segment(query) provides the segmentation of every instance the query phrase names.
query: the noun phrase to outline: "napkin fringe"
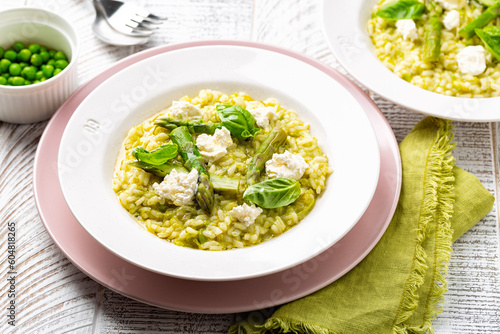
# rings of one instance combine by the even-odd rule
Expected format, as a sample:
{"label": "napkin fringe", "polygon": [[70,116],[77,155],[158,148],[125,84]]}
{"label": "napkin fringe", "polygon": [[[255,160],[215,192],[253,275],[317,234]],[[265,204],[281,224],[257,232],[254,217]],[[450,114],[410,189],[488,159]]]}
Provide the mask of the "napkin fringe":
{"label": "napkin fringe", "polygon": [[293,320],[279,318],[270,318],[265,324],[266,329],[274,333],[283,333],[306,334],[340,334],[340,333],[317,325],[300,322],[293,321]]}
{"label": "napkin fringe", "polygon": [[341,333],[319,326],[289,319],[277,318],[272,317],[265,322],[265,324],[259,325],[252,325],[247,322],[243,322],[232,325],[228,331],[228,334],[254,334],[277,333],[309,334],[341,334]]}
{"label": "napkin fringe", "polygon": [[[393,326],[393,334],[405,334],[412,333],[416,334],[433,333],[431,321],[442,311],[443,294],[447,291],[446,277],[452,246],[452,239],[451,218],[453,213],[454,191],[454,182],[453,169],[455,161],[451,153],[456,144],[450,142],[453,138],[452,125],[450,121],[434,118],[429,118],[438,128],[435,141],[429,151],[427,163],[427,178],[425,186],[424,197],[422,202],[419,228],[417,232],[417,240],[413,268],[408,279],[399,310]],[[424,283],[425,273],[428,268],[427,261],[427,255],[422,245],[428,234],[427,230],[432,222],[436,222],[435,256],[434,263],[432,288],[426,301],[419,301],[418,288]],[[418,306],[420,302],[426,302],[422,325],[417,325],[404,324],[412,315]]]}

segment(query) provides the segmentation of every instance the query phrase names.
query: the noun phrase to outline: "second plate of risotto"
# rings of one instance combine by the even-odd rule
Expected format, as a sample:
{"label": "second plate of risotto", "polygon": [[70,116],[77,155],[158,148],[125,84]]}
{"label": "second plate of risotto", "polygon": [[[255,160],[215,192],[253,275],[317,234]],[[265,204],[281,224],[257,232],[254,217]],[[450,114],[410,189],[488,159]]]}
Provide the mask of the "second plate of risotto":
{"label": "second plate of risotto", "polygon": [[76,111],[65,130],[59,152],[59,176],[66,201],[78,221],[97,241],[122,258],[148,270],[180,278],[200,280],[230,280],[257,277],[289,268],[307,260],[327,249],[349,231],[363,214],[371,200],[378,181],[380,158],[374,131],[361,107],[348,91],[332,78],[309,64],[283,53],[234,45],[210,45],[185,48],[146,59],[114,75],[88,96]]}
{"label": "second plate of risotto", "polygon": [[500,33],[500,4],[490,0],[468,1],[462,0],[355,0],[348,2],[338,2],[324,1],[323,6],[324,27],[331,47],[340,63],[364,85],[378,94],[400,105],[428,115],[463,121],[494,121],[500,119],[496,106],[500,98],[500,52],[498,40]]}

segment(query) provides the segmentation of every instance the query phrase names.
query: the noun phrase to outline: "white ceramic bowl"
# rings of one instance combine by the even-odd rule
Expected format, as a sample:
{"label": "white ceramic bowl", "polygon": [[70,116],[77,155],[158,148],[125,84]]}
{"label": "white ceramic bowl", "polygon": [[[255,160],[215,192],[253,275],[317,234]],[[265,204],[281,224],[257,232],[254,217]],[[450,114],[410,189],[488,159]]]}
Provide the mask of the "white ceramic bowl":
{"label": "white ceramic bowl", "polygon": [[[136,265],[152,271],[185,279],[204,280],[232,280],[250,278],[277,272],[301,263],[326,250],[350,230],[362,215],[370,202],[377,184],[380,162],[378,144],[370,122],[362,108],[347,90],[331,77],[311,65],[284,54],[251,47],[223,45],[191,47],[154,56],[127,68],[108,79],[88,96],[74,113],[64,132],[59,150],[59,174],[62,190],[69,207],[80,224],[100,243],[120,257]],[[244,91],[257,99],[276,97],[283,105],[295,110],[299,116],[311,125],[311,131],[330,160],[334,173],[329,177],[325,191],[310,214],[296,226],[282,235],[256,246],[234,250],[215,252],[196,250],[177,246],[160,239],[142,228],[119,203],[112,187],[113,170],[121,144],[130,129],[184,95],[196,96],[203,87],[230,93]]]}
{"label": "white ceramic bowl", "polygon": [[5,49],[10,48],[15,42],[19,41],[29,44],[35,43],[46,46],[51,49],[63,51],[68,56],[69,64],[61,73],[43,82],[25,86],[6,86],[0,85],[0,121],[16,123],[31,123],[47,120],[77,87],[77,69],[78,39],[73,26],[60,16],[42,9],[25,7],[0,11],[0,45]]}
{"label": "white ceramic bowl", "polygon": [[351,0],[341,1],[323,0],[321,11],[324,30],[328,42],[336,58],[347,71],[364,86],[381,96],[399,105],[423,114],[461,121],[500,121],[500,114],[499,109],[500,97],[488,98],[467,98],[451,97],[428,91],[407,82],[394,74],[375,56],[373,44],[367,32],[367,24],[377,0]]}

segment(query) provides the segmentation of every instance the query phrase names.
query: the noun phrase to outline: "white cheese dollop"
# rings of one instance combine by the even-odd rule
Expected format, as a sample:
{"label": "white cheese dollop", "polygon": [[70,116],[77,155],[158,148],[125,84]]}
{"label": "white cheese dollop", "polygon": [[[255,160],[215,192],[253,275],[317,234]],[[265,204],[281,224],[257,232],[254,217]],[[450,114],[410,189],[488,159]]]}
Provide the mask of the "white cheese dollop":
{"label": "white cheese dollop", "polygon": [[194,197],[197,190],[198,176],[198,172],[196,169],[192,169],[190,173],[177,172],[174,168],[170,174],[168,174],[160,184],[156,183],[153,184],[154,193],[161,197],[172,201],[177,206],[185,205],[194,199]]}
{"label": "white cheese dollop", "polygon": [[201,109],[197,106],[185,101],[173,101],[171,106],[168,109],[167,115],[170,117],[175,118],[193,117],[197,117],[201,116]]}
{"label": "white cheese dollop", "polygon": [[444,9],[449,10],[460,9],[464,8],[467,3],[467,0],[437,0],[437,1]]}
{"label": "white cheese dollop", "polygon": [[266,172],[269,177],[285,178],[289,178],[293,179],[298,180],[302,177],[308,165],[300,154],[293,154],[286,150],[285,153],[281,154],[274,153],[272,159],[266,162]]}
{"label": "white cheese dollop", "polygon": [[233,142],[229,131],[224,126],[220,129],[215,130],[214,135],[203,134],[199,135],[196,141],[196,145],[201,154],[207,161],[212,162],[216,161],[222,157],[227,154],[227,148],[234,143]]}
{"label": "white cheese dollop", "polygon": [[247,110],[251,113],[255,120],[258,127],[264,128],[268,126],[269,125],[269,121],[275,119],[277,116],[276,112],[277,108],[278,107],[260,107],[253,109],[249,109]]}
{"label": "white cheese dollop", "polygon": [[415,23],[412,19],[403,19],[396,21],[396,25],[397,31],[404,39],[414,40],[418,38],[417,29]]}
{"label": "white cheese dollop", "polygon": [[446,13],[443,19],[443,23],[446,29],[451,30],[460,26],[460,14],[457,10],[453,10]]}
{"label": "white cheese dollop", "polygon": [[245,203],[245,204],[235,207],[229,213],[235,218],[246,225],[247,227],[254,223],[256,218],[264,211],[260,208],[255,206],[254,205],[250,206]]}
{"label": "white cheese dollop", "polygon": [[462,50],[458,53],[456,58],[458,65],[460,71],[465,74],[478,75],[484,72],[486,68],[486,64],[485,49],[481,46],[467,46]]}

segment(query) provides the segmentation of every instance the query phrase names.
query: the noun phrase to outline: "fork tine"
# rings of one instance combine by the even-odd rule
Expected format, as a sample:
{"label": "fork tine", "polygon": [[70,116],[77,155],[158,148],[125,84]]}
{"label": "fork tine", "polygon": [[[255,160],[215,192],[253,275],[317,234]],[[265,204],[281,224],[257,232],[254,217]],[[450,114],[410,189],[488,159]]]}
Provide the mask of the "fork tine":
{"label": "fork tine", "polygon": [[164,20],[168,20],[168,18],[164,16],[158,16],[153,14],[149,14],[148,16],[147,14],[147,18],[155,20],[164,21]]}
{"label": "fork tine", "polygon": [[151,36],[154,32],[150,30],[141,30],[137,29],[131,25],[127,24],[126,26],[133,29],[131,31],[127,33],[127,35],[137,37],[147,37]]}
{"label": "fork tine", "polygon": [[[150,24],[146,22],[142,21],[143,22],[137,22],[139,21],[131,20],[136,23],[132,24],[136,27],[133,27],[140,30],[155,30],[159,28],[160,27],[156,24]],[[137,25],[134,24],[137,23]]]}
{"label": "fork tine", "polygon": [[132,21],[140,23],[142,22],[143,23],[154,25],[160,25],[164,22],[162,21],[151,20],[137,14],[135,14],[135,16],[131,18]]}
{"label": "fork tine", "polygon": [[135,21],[149,24],[154,25],[159,25],[163,24],[163,21],[159,21],[147,19],[148,18],[140,17],[138,15],[138,20],[133,20]]}
{"label": "fork tine", "polygon": [[137,15],[148,19],[152,21],[160,21],[160,22],[168,19],[168,18],[163,16],[159,16],[155,15],[144,9],[137,9],[136,14]]}

